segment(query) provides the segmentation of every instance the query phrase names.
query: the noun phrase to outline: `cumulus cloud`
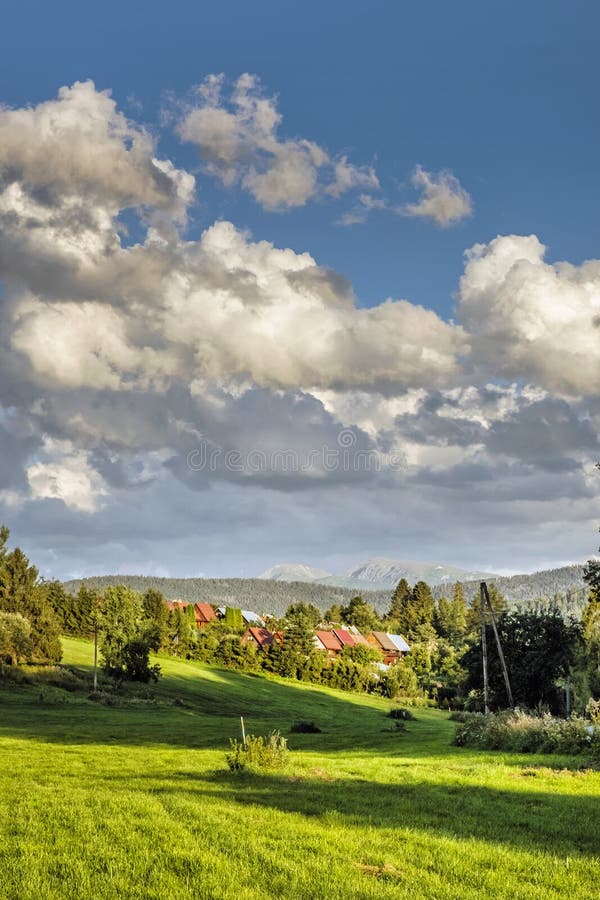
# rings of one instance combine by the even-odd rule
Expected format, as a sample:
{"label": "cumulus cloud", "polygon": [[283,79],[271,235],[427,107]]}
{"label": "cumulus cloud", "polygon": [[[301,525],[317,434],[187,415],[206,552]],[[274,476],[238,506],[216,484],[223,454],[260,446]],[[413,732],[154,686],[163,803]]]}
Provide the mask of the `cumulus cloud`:
{"label": "cumulus cloud", "polygon": [[[493,514],[504,527],[513,514],[527,527],[555,514],[544,505],[552,491],[575,504],[566,514],[587,529],[595,485],[587,469],[597,454],[600,405],[597,396],[600,262],[547,264],[538,238],[507,236],[469,250],[458,297],[457,324],[401,298],[362,308],[347,280],[307,254],[256,239],[230,222],[219,221],[191,240],[184,231],[195,180],[171,161],[157,159],[154,139],[145,129],[125,118],[109,95],[86,83],[60,90],[58,98],[25,110],[0,110],[0,489],[0,503],[24,529],[46,531],[49,520],[64,532],[66,548],[82,532],[99,539],[113,527],[127,543],[134,529],[152,539],[153,521],[181,536],[204,516],[243,537],[243,526],[264,516],[261,540],[290,521],[290,551],[322,511],[314,485],[327,492],[328,524],[315,541],[344,521],[343,538],[363,551],[369,532],[395,534],[400,503],[406,547],[372,546],[373,554],[405,555],[416,530],[428,534],[433,519],[442,523],[435,533],[444,541],[449,521],[461,540]],[[357,193],[350,219],[387,204],[375,191],[375,176],[309,142],[279,137],[280,114],[252,77],[240,79],[226,100],[222,78],[207,79],[181,123],[182,135],[200,145],[206,165],[225,185],[239,183],[269,209],[303,204],[313,197]],[[443,225],[460,218],[460,186],[448,176],[418,172],[427,216]],[[137,218],[135,239],[126,241],[121,220],[126,209]],[[212,464],[190,465],[190,456],[201,447],[215,451]],[[167,511],[174,496],[185,527]],[[336,451],[335,466],[313,451]],[[182,512],[188,487],[197,499]],[[146,511],[144,521],[130,510],[139,503]],[[385,468],[391,457],[402,462],[398,469]],[[364,468],[365,456],[382,466]]]}
{"label": "cumulus cloud", "polygon": [[594,260],[575,266],[565,262],[551,264],[544,261],[546,248],[535,235],[525,236],[510,235],[496,238],[488,244],[477,244],[467,252],[467,263],[460,285],[458,314],[472,337],[472,351],[475,360],[502,377],[531,379],[549,390],[576,394],[597,394],[600,387],[600,331],[597,324],[600,311],[600,261]]}
{"label": "cumulus cloud", "polygon": [[90,465],[85,451],[76,448],[69,442],[60,442],[46,440],[43,452],[43,458],[31,463],[26,470],[32,499],[59,499],[68,507],[79,512],[92,513],[97,509],[103,497],[107,494],[106,486],[100,474]]}
{"label": "cumulus cloud", "polygon": [[421,197],[416,203],[404,205],[399,211],[406,216],[430,219],[440,226],[445,227],[458,223],[471,215],[473,210],[471,197],[452,173],[445,171],[434,173],[426,171],[422,166],[416,166],[412,178],[412,183],[414,187],[421,191]]}
{"label": "cumulus cloud", "polygon": [[350,287],[344,279],[318,266],[311,256],[277,248],[265,241],[255,243],[230,223],[220,222],[208,229],[197,243],[180,245],[152,303],[127,305],[122,298],[114,298],[114,304],[88,302],[52,301],[30,294],[22,297],[13,309],[12,347],[28,358],[35,377],[68,387],[120,388],[126,386],[164,385],[171,379],[247,379],[260,386],[292,388],[389,384],[408,386],[435,383],[459,371],[458,355],[467,346],[461,328],[444,322],[433,312],[403,300],[387,300],[375,308],[356,308]]}
{"label": "cumulus cloud", "polygon": [[160,230],[182,224],[194,191],[194,178],[186,172],[176,169],[170,161],[156,159],[154,141],[146,130],[128,120],[117,108],[108,91],[99,91],[88,81],[61,88],[57,98],[32,107],[16,109],[0,108],[0,274],[5,277],[24,278],[43,284],[59,282],[74,270],[86,271],[120,250],[120,227],[115,218],[125,209],[134,208],[147,216],[147,223]]}
{"label": "cumulus cloud", "polygon": [[281,138],[278,132],[282,117],[277,108],[276,98],[265,96],[257,76],[244,73],[234,84],[229,96],[224,96],[225,80],[224,75],[210,75],[196,90],[196,103],[186,109],[178,125],[178,131],[183,140],[196,145],[205,164],[206,170],[217,177],[227,188],[239,183],[266,210],[279,210],[302,206],[318,196],[328,194],[335,198],[355,189],[378,191],[379,183],[374,169],[369,166],[357,166],[349,162],[345,154],[334,157],[316,143],[302,138]]}

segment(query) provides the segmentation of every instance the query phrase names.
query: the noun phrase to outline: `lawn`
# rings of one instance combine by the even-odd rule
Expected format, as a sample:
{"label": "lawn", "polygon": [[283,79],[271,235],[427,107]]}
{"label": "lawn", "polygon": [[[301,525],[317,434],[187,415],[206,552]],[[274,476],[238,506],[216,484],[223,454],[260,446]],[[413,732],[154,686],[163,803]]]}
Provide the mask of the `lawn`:
{"label": "lawn", "polygon": [[[164,676],[153,691],[156,699],[112,708],[54,689],[0,688],[0,895],[8,900],[44,900],[48,898],[299,898],[595,898],[600,882],[600,772],[579,768],[582,760],[478,752],[451,746],[454,726],[441,711],[418,710],[404,732],[395,731],[386,715],[390,702],[276,679],[242,674],[171,659],[161,659]],[[239,736],[239,716],[243,714],[248,731],[259,734],[278,727],[290,740],[290,763],[286,772],[233,776],[226,769],[224,754],[230,737]],[[89,669],[92,653],[89,643],[64,640],[66,664]],[[321,734],[288,734],[293,721],[313,720],[323,729]]]}

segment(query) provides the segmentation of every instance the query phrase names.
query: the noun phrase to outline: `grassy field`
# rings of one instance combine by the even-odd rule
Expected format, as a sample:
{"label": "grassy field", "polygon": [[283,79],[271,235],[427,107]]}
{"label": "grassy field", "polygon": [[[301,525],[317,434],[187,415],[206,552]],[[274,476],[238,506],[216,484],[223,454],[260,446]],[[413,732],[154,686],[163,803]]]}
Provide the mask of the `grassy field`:
{"label": "grassy field", "polygon": [[[0,896],[9,900],[44,900],[48,898],[306,898],[595,898],[600,894],[600,772],[577,769],[582,760],[475,752],[451,746],[454,726],[441,711],[417,710],[405,732],[395,732],[386,714],[391,705],[382,700],[163,659],[164,677],[155,690],[157,700],[110,708],[55,689],[0,688]],[[239,736],[239,715],[244,715],[248,730],[257,734],[278,728],[289,737],[290,765],[284,773],[233,776],[226,769],[224,754],[230,736]],[[65,662],[83,669],[91,663],[91,646],[65,639]],[[314,719],[323,733],[289,735],[293,721]]]}

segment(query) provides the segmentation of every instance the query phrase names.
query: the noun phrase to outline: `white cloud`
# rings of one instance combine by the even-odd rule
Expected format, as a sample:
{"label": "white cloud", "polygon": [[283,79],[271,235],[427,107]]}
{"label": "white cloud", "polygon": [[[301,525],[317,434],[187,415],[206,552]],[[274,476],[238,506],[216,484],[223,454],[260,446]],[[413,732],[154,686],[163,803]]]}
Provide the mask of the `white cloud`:
{"label": "white cloud", "polygon": [[336,198],[355,189],[378,191],[379,183],[373,167],[352,165],[344,154],[333,158],[316,143],[302,138],[283,139],[277,134],[282,118],[277,108],[276,98],[263,95],[259,78],[246,73],[237,79],[228,98],[223,97],[224,75],[210,75],[196,90],[196,105],[186,109],[177,129],[182,139],[196,145],[208,171],[220,179],[227,188],[240,183],[264,209],[279,210],[302,206],[319,195],[328,194]]}
{"label": "white cloud", "polygon": [[415,203],[402,206],[398,211],[407,216],[431,219],[443,228],[458,223],[472,214],[472,202],[470,196],[452,173],[445,171],[434,173],[428,172],[420,166],[416,166],[412,178],[412,185],[422,192],[421,198]]}
{"label": "white cloud", "polygon": [[63,269],[80,269],[83,273],[120,249],[119,227],[115,219],[123,209],[139,209],[154,228],[169,231],[184,222],[186,209],[193,196],[194,180],[191,175],[174,167],[171,162],[156,159],[154,141],[146,130],[125,118],[108,91],[97,91],[93,83],[88,81],[61,88],[57,98],[32,107],[16,109],[0,108],[0,275],[19,278],[38,272],[41,279],[52,269],[52,281],[56,281]]}
{"label": "white cloud", "polygon": [[97,510],[103,497],[108,493],[103,479],[89,463],[86,452],[73,447],[70,442],[46,440],[44,459],[30,464],[26,470],[32,499],[58,499],[63,501],[67,507],[78,512],[91,513]]}
{"label": "white cloud", "polygon": [[[590,517],[594,484],[584,466],[597,450],[599,350],[600,262],[549,265],[537,237],[508,236],[471,249],[460,288],[457,325],[405,300],[386,300],[375,307],[361,308],[345,278],[319,265],[311,255],[255,240],[229,222],[219,221],[196,240],[187,240],[182,229],[195,182],[169,160],[156,160],[154,141],[145,130],[125,119],[108,94],[78,83],[47,103],[25,110],[0,110],[0,270],[4,291],[0,317],[0,401],[10,413],[0,415],[0,503],[24,523],[46,515],[80,539],[79,517],[94,513],[106,534],[116,527],[125,546],[131,536],[132,497],[153,496],[155,516],[137,516],[136,525],[154,539],[176,491],[178,512],[185,508],[185,489],[231,481],[217,501],[202,492],[211,527],[236,528],[263,515],[281,524],[298,516],[293,542],[310,533],[319,515],[362,550],[370,534],[393,534],[402,509],[403,538],[425,533],[437,521],[436,540],[446,540],[449,520],[466,545],[484,518],[499,515],[495,538],[515,516],[529,529],[545,515],[552,490],[565,497],[566,514]],[[219,77],[201,87],[199,105],[183,118],[204,148],[206,163],[225,184],[240,183],[268,208],[301,205],[313,197],[358,192],[346,221],[363,219],[370,209],[388,208],[371,169],[361,169],[307,141],[279,137],[280,114],[250,77],[240,80],[226,102]],[[290,448],[304,460],[317,447],[337,448],[341,426],[352,430],[356,453],[399,456],[407,465],[381,475],[315,467],[309,472],[255,472],[249,464],[238,474],[220,462],[213,472],[190,472],[186,455],[202,441],[223,451],[276,453]],[[418,172],[424,195],[415,213],[445,224],[460,217],[461,188],[450,176]],[[147,236],[128,246],[118,225],[121,212],[132,208]],[[368,486],[348,502],[335,487],[340,483]],[[309,481],[330,492],[326,504],[304,492]],[[290,503],[259,486],[296,491]],[[185,527],[189,534],[193,503],[189,502]],[[166,526],[181,534],[175,515]],[[239,484],[257,486],[243,496]]]}
{"label": "white cloud", "polygon": [[[298,388],[377,385],[416,386],[434,384],[459,372],[457,357],[467,346],[461,328],[445,323],[433,312],[403,300],[387,300],[375,308],[357,309],[347,282],[317,265],[310,255],[278,249],[266,241],[253,243],[230,223],[220,222],[209,228],[198,242],[179,246],[151,304],[127,304],[124,297],[113,296],[113,307],[104,302],[49,301],[31,294],[21,297],[14,310],[12,347],[27,357],[37,378],[67,386],[117,389],[128,386],[163,388],[170,381],[246,379],[257,385],[275,388]],[[151,261],[155,249],[150,243],[144,252]]]}
{"label": "white cloud", "polygon": [[483,366],[501,377],[529,379],[550,390],[575,394],[598,394],[600,387],[600,261],[594,260],[575,266],[564,262],[552,264],[544,262],[545,248],[535,235],[525,236],[510,235],[496,238],[488,244],[476,244],[467,254],[467,263],[460,287],[458,313],[472,337],[472,356]]}

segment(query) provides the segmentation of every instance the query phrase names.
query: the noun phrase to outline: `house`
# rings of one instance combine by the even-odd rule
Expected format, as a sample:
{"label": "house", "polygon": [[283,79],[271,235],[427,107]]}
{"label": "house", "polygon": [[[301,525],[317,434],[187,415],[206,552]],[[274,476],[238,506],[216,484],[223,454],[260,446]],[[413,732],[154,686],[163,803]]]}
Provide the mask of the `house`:
{"label": "house", "polygon": [[257,648],[263,650],[269,649],[275,642],[276,636],[269,631],[268,629],[260,627],[249,627],[243,635],[240,642],[245,645],[251,644]]}
{"label": "house", "polygon": [[245,610],[241,610],[242,617],[244,624],[249,625],[255,624],[264,627],[265,623],[262,617],[253,611]]}
{"label": "house", "polygon": [[343,648],[347,646],[350,647],[355,646],[357,643],[356,638],[348,630],[342,629],[334,629],[333,633],[338,639],[342,645]]}
{"label": "house", "polygon": [[194,603],[194,615],[197,628],[203,627],[216,619],[216,614],[212,606],[207,603]]}
{"label": "house", "polygon": [[316,649],[327,653],[328,658],[333,659],[337,657],[341,652],[343,648],[343,644],[333,631],[325,631],[317,630],[314,639]]}
{"label": "house", "polygon": [[392,635],[382,632],[372,632],[367,639],[369,643],[381,651],[383,655],[383,662],[387,665],[392,664],[403,658],[404,654],[410,650],[409,646],[400,635]]}
{"label": "house", "polygon": [[166,601],[167,610],[171,611],[178,610],[185,611],[188,606],[192,606],[196,628],[200,628],[208,624],[216,619],[216,615],[214,610],[210,604],[206,603],[195,603],[193,605],[183,601]]}
{"label": "house", "polygon": [[388,636],[393,642],[402,655],[406,653],[410,652],[410,647],[405,640],[401,635],[389,634]]}

